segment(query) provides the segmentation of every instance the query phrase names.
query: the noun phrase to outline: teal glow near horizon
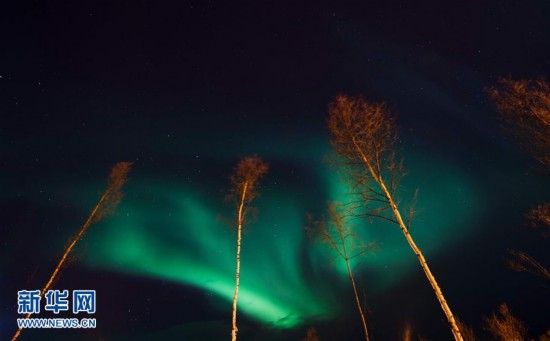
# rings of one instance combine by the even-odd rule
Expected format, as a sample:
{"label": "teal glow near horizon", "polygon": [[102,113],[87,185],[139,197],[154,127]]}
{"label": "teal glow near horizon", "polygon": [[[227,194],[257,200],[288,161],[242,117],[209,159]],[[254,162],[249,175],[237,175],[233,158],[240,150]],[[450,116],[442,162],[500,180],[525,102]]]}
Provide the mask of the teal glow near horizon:
{"label": "teal glow near horizon", "polygon": [[[221,214],[231,216],[230,205],[223,202],[223,193],[206,179],[203,185],[183,186],[167,184],[149,177],[136,177],[130,181],[125,190],[127,194],[117,212],[91,231],[86,243],[94,250],[86,255],[85,262],[90,266],[109,269],[120,272],[174,281],[199,288],[219,298],[212,304],[229,312],[234,291],[236,233],[218,218]],[[258,209],[257,220],[247,227],[243,237],[241,272],[241,284],[238,304],[239,314],[245,314],[263,324],[279,328],[291,328],[337,316],[347,303],[340,295],[341,285],[348,286],[345,263],[336,258],[332,267],[330,263],[334,255],[331,250],[308,239],[304,230],[306,213],[314,201],[325,210],[327,201],[344,201],[347,188],[333,171],[321,161],[326,150],[319,148],[309,155],[310,159],[305,162],[306,175],[316,184],[310,188],[303,188],[303,184],[283,178],[275,179],[277,163],[272,164],[272,172],[266,178],[256,203]],[[413,223],[411,232],[428,259],[453,243],[469,235],[471,224],[481,210],[478,193],[474,190],[473,181],[459,171],[457,166],[423,155],[411,155],[406,166],[410,174],[402,181],[403,209],[417,187],[421,189],[416,208],[421,212]],[[354,273],[367,288],[368,295],[376,294],[397,283],[411,272],[419,269],[416,258],[397,227],[376,220],[372,223],[358,218],[353,223],[358,234],[367,243],[374,241],[380,249],[355,260]],[[318,216],[325,212],[311,212]],[[364,275],[374,273],[376,277]]]}

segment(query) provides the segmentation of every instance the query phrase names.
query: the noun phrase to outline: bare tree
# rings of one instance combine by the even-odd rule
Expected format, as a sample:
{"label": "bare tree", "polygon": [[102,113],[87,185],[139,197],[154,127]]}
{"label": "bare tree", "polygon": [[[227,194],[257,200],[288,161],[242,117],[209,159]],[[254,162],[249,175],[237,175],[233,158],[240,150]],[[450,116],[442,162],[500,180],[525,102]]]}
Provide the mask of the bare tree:
{"label": "bare tree", "polygon": [[506,304],[501,304],[498,309],[498,313],[493,313],[491,317],[485,319],[485,328],[495,336],[498,340],[507,341],[522,341],[527,340],[527,331],[523,323],[513,315]]}
{"label": "bare tree", "polygon": [[513,80],[509,78],[502,78],[498,80],[498,87],[490,87],[486,89],[490,97],[495,103],[504,120],[508,123],[509,130],[513,135],[517,137],[522,146],[527,150],[543,165],[550,170],[550,87],[548,83],[542,79],[534,81],[532,80]]}
{"label": "bare tree", "polygon": [[455,339],[462,341],[462,336],[445,298],[421,251],[414,241],[409,231],[409,226],[403,219],[396,200],[395,195],[401,174],[401,163],[396,163],[395,158],[394,144],[396,137],[393,118],[389,116],[388,110],[385,104],[368,103],[362,97],[351,97],[344,95],[338,95],[329,105],[329,115],[328,124],[332,137],[331,141],[340,163],[347,175],[352,187],[360,197],[361,204],[364,208],[363,214],[371,217],[382,218],[395,224],[400,228],[418,260],[446,316]]}
{"label": "bare tree", "polygon": [[[498,87],[490,87],[486,89],[490,97],[495,103],[498,110],[508,125],[508,131],[517,137],[522,147],[533,155],[535,159],[541,163],[546,170],[550,172],[550,86],[545,80],[513,80],[509,78],[503,78],[498,81]],[[534,226],[539,224],[546,225],[550,230],[550,204],[541,204],[530,212],[529,217]]]}
{"label": "bare tree", "polygon": [[[113,213],[120,202],[122,198],[122,188],[127,179],[127,176],[131,168],[132,163],[128,162],[119,162],[112,169],[108,179],[108,184],[99,201],[94,208],[86,221],[77,234],[70,239],[63,255],[57,265],[48,281],[40,293],[41,299],[51,287],[61,270],[68,260],[69,255],[79,240],[81,240],[89,227],[103,219],[107,215]],[[21,326],[12,338],[12,341],[16,341],[22,330]],[[33,314],[29,313],[25,317],[27,320]]]}
{"label": "bare tree", "polygon": [[306,334],[306,339],[305,337],[304,341],[319,341],[318,337],[317,336],[316,330],[314,327],[310,327],[309,329],[308,327]]}
{"label": "bare tree", "polygon": [[346,221],[346,216],[340,212],[342,205],[337,203],[333,203],[329,205],[329,216],[328,223],[323,220],[312,222],[313,228],[308,228],[307,231],[321,242],[326,244],[337,253],[338,257],[344,260],[353,290],[356,303],[361,319],[366,341],[370,340],[363,308],[360,302],[359,296],[350,261],[374,249],[374,243],[368,245],[362,244],[353,229]]}
{"label": "bare tree", "polygon": [[231,187],[227,198],[234,203],[237,213],[236,221],[237,235],[236,268],[236,278],[235,289],[233,298],[232,313],[232,341],[236,341],[238,332],[237,323],[237,303],[240,281],[240,259],[242,230],[247,221],[247,214],[250,210],[252,201],[258,196],[257,187],[259,179],[268,172],[268,165],[262,161],[258,156],[244,157],[237,165],[231,178]]}
{"label": "bare tree", "polygon": [[[523,148],[531,153],[536,160],[540,162],[546,171],[550,171],[550,86],[545,80],[513,80],[509,78],[502,78],[498,80],[498,86],[486,89],[490,97],[495,103],[498,110],[507,124],[507,130],[517,138]],[[511,251],[512,257],[508,262],[511,268],[518,271],[526,271],[550,280],[550,270],[524,252]],[[542,234],[547,238],[550,234],[550,203],[546,203],[537,206],[529,212],[528,218],[533,227],[545,226],[548,231]]]}

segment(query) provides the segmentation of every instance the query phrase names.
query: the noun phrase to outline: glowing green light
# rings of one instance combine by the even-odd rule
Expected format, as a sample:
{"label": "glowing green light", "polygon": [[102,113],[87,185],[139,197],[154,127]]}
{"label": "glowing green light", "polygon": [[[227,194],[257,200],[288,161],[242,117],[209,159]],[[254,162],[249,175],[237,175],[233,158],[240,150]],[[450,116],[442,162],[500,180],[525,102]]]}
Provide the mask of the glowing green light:
{"label": "glowing green light", "polygon": [[[418,212],[413,219],[410,231],[415,241],[429,261],[430,257],[443,249],[448,245],[468,237],[472,231],[475,219],[482,210],[479,195],[473,186],[473,181],[460,172],[458,168],[427,156],[428,155],[409,155],[407,167],[409,174],[402,179],[400,190],[400,196],[402,203],[399,207],[405,217],[408,213],[408,206],[413,196],[415,189],[419,188],[419,196],[414,210]],[[381,290],[406,275],[419,263],[397,226],[380,219],[356,219],[351,221],[355,226],[355,232],[366,242],[375,242],[379,247],[377,252],[353,260],[352,264],[377,271],[381,278],[368,278],[367,283],[375,284],[376,290]],[[332,200],[343,202],[349,199],[350,188],[341,182],[334,174],[326,172],[325,177]],[[343,276],[347,276],[347,270],[344,262],[337,262],[337,270]]]}
{"label": "glowing green light", "polygon": [[[126,190],[127,194],[116,214],[91,231],[87,242],[93,248],[85,260],[88,265],[113,269],[118,271],[166,279],[194,286],[217,295],[216,306],[226,306],[229,312],[234,286],[236,237],[234,232],[217,218],[220,213],[231,214],[218,189],[213,190],[204,184],[191,187],[164,184],[156,180],[136,177],[131,180]],[[258,220],[246,228],[243,239],[241,281],[239,300],[239,313],[244,313],[262,323],[283,328],[292,328],[312,320],[332,318],[338,314],[342,303],[339,291],[333,288],[335,276],[347,281],[347,273],[343,262],[335,260],[335,269],[330,266],[331,251],[324,246],[312,244],[305,236],[305,207],[309,207],[312,193],[327,193],[327,198],[314,198],[320,202],[335,200],[343,201],[347,190],[334,172],[321,161],[326,150],[317,147],[308,156],[305,166],[313,179],[320,179],[317,188],[299,188],[299,184],[283,187],[265,185],[257,202]],[[479,195],[473,188],[472,180],[459,172],[457,167],[422,155],[409,155],[407,166],[410,174],[402,181],[402,200],[407,203],[417,187],[421,189],[417,207],[420,213],[413,223],[411,233],[428,258],[459,239],[468,237],[470,224],[482,208],[476,200]],[[356,230],[365,242],[375,241],[379,246],[379,251],[356,260],[353,271],[371,295],[397,282],[414,269],[419,270],[417,260],[397,227],[377,221],[372,224],[365,220],[356,220]],[[208,191],[221,195],[206,197]],[[366,274],[376,273],[376,277],[366,278]],[[285,178],[275,180],[284,184]],[[319,216],[323,212],[313,212]]]}
{"label": "glowing green light", "polygon": [[[154,192],[164,193],[166,199],[162,208],[153,209],[127,199],[118,214],[91,236],[94,249],[87,259],[88,264],[116,269],[123,272],[138,273],[178,281],[210,291],[225,299],[229,307],[234,291],[235,237],[230,228],[216,219],[217,214],[183,190],[174,188],[163,188],[159,186]],[[305,281],[300,264],[299,253],[303,240],[303,217],[295,204],[282,198],[271,198],[277,202],[276,209],[265,204],[260,206],[261,220],[247,228],[243,241],[241,283],[238,305],[240,311],[276,327],[294,327],[307,319],[331,317],[335,310],[330,307],[330,295],[321,295],[310,288],[313,284]],[[155,186],[148,182],[149,189]]]}

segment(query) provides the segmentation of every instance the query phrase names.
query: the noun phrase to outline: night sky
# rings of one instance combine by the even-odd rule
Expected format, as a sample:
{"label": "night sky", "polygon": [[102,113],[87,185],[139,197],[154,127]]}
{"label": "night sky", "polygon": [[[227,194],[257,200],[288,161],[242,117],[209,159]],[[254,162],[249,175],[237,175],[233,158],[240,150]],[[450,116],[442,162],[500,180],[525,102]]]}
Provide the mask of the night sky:
{"label": "night sky", "polygon": [[[361,95],[372,101],[385,101],[395,116],[400,138],[396,146],[408,171],[398,194],[405,208],[418,187],[417,215],[410,232],[422,249],[454,313],[474,328],[481,339],[489,338],[482,321],[504,302],[526,323],[533,338],[549,329],[550,284],[532,275],[510,271],[505,262],[509,249],[525,251],[549,265],[548,240],[527,226],[525,214],[537,204],[550,201],[550,179],[512,137],[503,134],[502,121],[483,89],[504,75],[519,79],[550,78],[550,3],[546,1],[477,1],[407,2],[373,1],[351,4],[316,2],[308,5],[291,3],[184,1],[174,2],[42,1],[14,2],[0,9],[0,340],[8,339],[17,331],[17,290],[43,288],[63,251],[68,238],[76,233],[103,192],[109,170],[118,161],[134,161],[122,202],[115,213],[91,228],[74,251],[74,263],[62,272],[54,289],[96,289],[97,295],[96,330],[23,330],[20,340],[229,340],[234,285],[236,234],[220,217],[233,217],[233,206],[224,200],[235,164],[244,156],[257,155],[270,164],[270,171],[260,182],[256,217],[243,236],[241,286],[238,315],[239,340],[301,340],[310,326],[316,327],[320,340],[361,340],[362,331],[345,268],[324,245],[315,244],[305,233],[307,212],[321,218],[330,201],[345,200],[347,189],[335,169],[325,162],[332,154],[326,122],[328,102],[338,93]],[[452,336],[440,307],[414,255],[397,227],[379,221],[353,220],[361,239],[376,243],[378,249],[355,262],[354,271],[366,298],[368,328],[374,340],[398,340],[406,324],[428,340],[450,340]]]}

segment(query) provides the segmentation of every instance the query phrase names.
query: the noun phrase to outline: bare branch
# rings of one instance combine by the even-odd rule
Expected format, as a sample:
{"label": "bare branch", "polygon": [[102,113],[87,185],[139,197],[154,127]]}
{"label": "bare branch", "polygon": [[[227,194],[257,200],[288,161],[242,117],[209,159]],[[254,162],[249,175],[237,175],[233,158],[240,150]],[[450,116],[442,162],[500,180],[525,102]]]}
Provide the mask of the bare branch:
{"label": "bare branch", "polygon": [[343,259],[346,265],[348,273],[355,297],[356,304],[361,318],[365,339],[370,341],[363,309],[359,299],[359,296],[350,264],[350,260],[360,256],[375,249],[374,242],[366,245],[360,241],[356,233],[354,232],[352,227],[347,224],[347,216],[342,214],[341,211],[343,206],[339,203],[331,203],[329,206],[329,218],[327,223],[323,218],[321,221],[313,221],[310,215],[308,218],[309,222],[313,227],[305,227],[310,235],[318,240],[322,243],[326,244],[337,253],[339,257]]}
{"label": "bare branch", "polygon": [[491,317],[485,319],[485,328],[490,332],[499,340],[506,341],[522,341],[527,340],[527,331],[522,321],[516,318],[511,312],[506,304],[501,304],[498,309],[498,313],[493,313]]}
{"label": "bare branch", "polygon": [[410,231],[411,224],[415,214],[416,213],[415,208],[418,196],[419,190],[420,189],[416,189],[412,200],[409,209],[409,213],[407,221],[407,227]]}
{"label": "bare branch", "polygon": [[[233,202],[237,210],[237,211],[242,202],[243,206],[242,208],[243,212],[242,217],[244,223],[246,223],[247,214],[252,208],[250,204],[259,195],[257,191],[258,181],[267,173],[269,168],[268,164],[264,162],[257,156],[250,156],[242,159],[235,168],[233,173],[230,178],[231,186],[228,194],[225,199]],[[245,196],[242,195],[245,187],[246,186]]]}
{"label": "bare branch", "polygon": [[550,203],[545,203],[538,206],[530,211],[528,215],[528,219],[530,222],[532,227],[537,227],[542,226],[546,227],[547,231],[543,232],[543,236],[546,238],[550,237]]}
{"label": "bare branch", "polygon": [[489,96],[495,103],[504,120],[512,129],[507,130],[517,137],[523,148],[527,150],[543,165],[550,170],[550,87],[547,82],[542,79],[538,80],[513,80],[509,78],[499,79],[497,87],[490,87],[486,89]]}
{"label": "bare branch", "polygon": [[113,213],[123,197],[122,188],[125,183],[132,164],[131,162],[118,162],[113,168],[109,176],[107,188],[104,194],[104,200],[100,208],[94,218],[93,223],[96,223],[103,219],[105,216]]}
{"label": "bare branch", "polygon": [[[498,81],[498,86],[486,89],[490,97],[495,103],[504,120],[509,126],[508,131],[515,135],[524,149],[528,151],[545,167],[546,171],[550,171],[550,85],[544,80],[513,80],[509,78],[503,78]],[[512,251],[513,258],[509,262],[509,266],[517,271],[524,271],[532,273],[550,280],[550,271],[540,263],[525,253]],[[550,236],[550,202],[538,206],[529,212],[528,219],[533,227],[544,226],[548,229],[543,234],[544,238]]]}
{"label": "bare branch", "polygon": [[476,341],[477,339],[472,328],[466,324],[461,321],[458,317],[455,317],[458,326],[460,330],[463,337],[464,341]]}
{"label": "bare branch", "polygon": [[527,254],[523,252],[514,251],[513,249],[509,251],[513,258],[508,259],[508,266],[512,269],[519,272],[527,272],[541,277],[547,280],[550,280],[550,270],[543,265],[539,262]]}

